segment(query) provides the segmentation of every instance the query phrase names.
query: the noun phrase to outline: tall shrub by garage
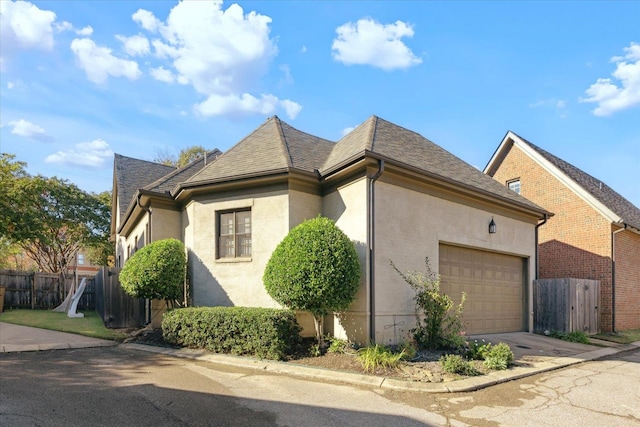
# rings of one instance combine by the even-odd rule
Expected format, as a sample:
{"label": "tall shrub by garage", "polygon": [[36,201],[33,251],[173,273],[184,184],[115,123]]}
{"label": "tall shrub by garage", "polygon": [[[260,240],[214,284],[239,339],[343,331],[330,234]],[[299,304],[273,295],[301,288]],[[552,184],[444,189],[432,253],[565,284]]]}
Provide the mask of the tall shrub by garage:
{"label": "tall shrub by garage", "polygon": [[308,220],[293,228],[276,248],[267,264],[263,277],[265,287],[270,296],[285,307],[295,310],[308,311],[313,315],[319,346],[324,347],[322,317],[331,313],[346,310],[351,304],[359,287],[360,277],[360,267],[357,251],[352,241],[330,219],[319,216],[313,219]]}
{"label": "tall shrub by garage", "polygon": [[184,284],[186,273],[186,256],[184,244],[176,239],[166,239],[153,242],[136,251],[131,258],[127,260],[119,275],[122,287],[126,293],[133,297],[165,300],[170,301],[181,300],[184,294]]}

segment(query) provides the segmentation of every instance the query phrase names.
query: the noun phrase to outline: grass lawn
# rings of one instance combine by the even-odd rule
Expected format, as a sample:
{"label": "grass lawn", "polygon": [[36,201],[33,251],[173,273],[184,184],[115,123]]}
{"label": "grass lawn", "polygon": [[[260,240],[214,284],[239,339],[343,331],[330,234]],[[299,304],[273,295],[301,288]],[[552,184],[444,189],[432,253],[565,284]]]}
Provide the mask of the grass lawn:
{"label": "grass lawn", "polygon": [[2,322],[34,327],[76,334],[90,337],[118,341],[122,341],[129,336],[126,331],[116,329],[109,329],[104,326],[102,321],[98,314],[94,311],[89,311],[83,312],[85,318],[69,318],[66,313],[55,312],[48,310],[32,310],[25,309],[21,310],[7,310],[0,314],[0,321]]}
{"label": "grass lawn", "polygon": [[590,336],[593,338],[603,340],[610,341],[622,344],[628,344],[633,342],[640,341],[640,329],[632,329],[630,330],[619,331],[615,333],[603,333]]}

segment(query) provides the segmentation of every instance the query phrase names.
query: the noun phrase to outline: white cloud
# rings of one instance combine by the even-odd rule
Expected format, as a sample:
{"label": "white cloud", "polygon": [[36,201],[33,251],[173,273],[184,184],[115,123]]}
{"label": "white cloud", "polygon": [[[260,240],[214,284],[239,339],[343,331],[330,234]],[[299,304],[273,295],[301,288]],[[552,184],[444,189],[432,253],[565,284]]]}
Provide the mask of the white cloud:
{"label": "white cloud", "polygon": [[356,127],[346,127],[348,128],[344,128],[341,132],[342,137],[346,136],[347,135],[352,132],[355,128]]}
{"label": "white cloud", "polygon": [[65,31],[69,31],[73,29],[73,25],[66,21],[64,21],[60,23],[54,23],[54,27],[56,31],[56,32],[60,33]]}
{"label": "white cloud", "polygon": [[617,111],[624,110],[640,103],[640,44],[632,42],[629,46],[624,48],[625,56],[615,56],[610,60],[616,64],[616,68],[612,73],[613,78],[619,82],[615,82],[610,78],[600,78],[585,91],[587,98],[579,98],[579,102],[596,103],[597,107],[592,111],[595,116],[607,116],[612,114]]}
{"label": "white cloud", "polygon": [[199,93],[205,96],[206,100],[195,106],[195,110],[204,116],[247,113],[263,114],[267,111],[272,112],[274,108],[283,108],[291,118],[296,116],[301,107],[293,101],[280,100],[273,94],[254,95],[249,92],[257,86],[262,76],[268,71],[270,63],[277,54],[277,49],[270,37],[270,17],[253,12],[245,13],[240,5],[234,4],[223,10],[221,2],[184,2],[177,3],[165,21],[158,20],[152,12],[140,8],[131,18],[147,31],[158,34],[151,42],[156,59],[169,61],[151,71],[153,78],[170,83],[189,84]]}
{"label": "white cloud", "polygon": [[255,114],[270,115],[274,113],[277,107],[283,108],[289,118],[295,119],[302,108],[299,104],[289,100],[280,100],[273,95],[268,94],[264,94],[259,98],[247,93],[240,95],[222,95],[212,94],[203,102],[194,106],[194,110],[199,114],[203,116],[211,116],[224,115],[239,116],[249,114]]}
{"label": "white cloud", "polygon": [[137,23],[144,29],[150,32],[156,32],[158,28],[162,25],[162,22],[155,17],[152,12],[142,9],[138,9],[132,16],[133,21]]}
{"label": "white cloud", "polygon": [[150,75],[157,80],[167,83],[174,83],[175,77],[171,71],[164,68],[164,67],[160,66],[160,67],[150,69]]}
{"label": "white cloud", "polygon": [[126,53],[131,56],[140,56],[145,55],[150,53],[150,45],[148,39],[142,35],[135,35],[130,37],[126,37],[121,35],[116,35],[115,38],[122,42]]}
{"label": "white cloud", "polygon": [[337,37],[333,40],[332,49],[334,59],[347,65],[369,65],[389,71],[395,69],[407,68],[421,63],[423,59],[416,57],[413,53],[404,43],[401,39],[405,37],[413,37],[414,31],[411,26],[401,21],[397,21],[393,24],[381,24],[370,18],[358,20],[355,24],[349,22],[336,29]]}
{"label": "white cloud", "polygon": [[103,167],[107,165],[108,161],[112,159],[114,154],[107,142],[100,138],[92,141],[76,144],[74,149],[66,151],[59,151],[46,157],[45,162],[50,163],[65,165],[96,168],[94,167]]}
{"label": "white cloud", "polygon": [[287,99],[285,100],[281,100],[279,101],[279,105],[284,109],[288,117],[292,119],[292,120],[296,118],[300,111],[301,111],[302,107],[301,105],[293,101]]}
{"label": "white cloud", "polygon": [[565,100],[558,100],[556,104],[556,107],[560,109],[564,108],[568,105],[567,104]]}
{"label": "white cloud", "polygon": [[15,84],[12,82],[8,82],[7,84],[7,88],[10,90],[14,88]]}
{"label": "white cloud", "polygon": [[20,136],[35,140],[46,142],[50,141],[53,139],[51,136],[47,135],[44,129],[38,125],[23,119],[18,120],[9,122],[8,125],[12,127],[11,133]]}
{"label": "white cloud", "polygon": [[56,14],[51,11],[41,9],[29,2],[21,1],[16,2],[4,0],[0,2],[0,36],[3,41],[3,50],[14,48],[52,50],[54,43],[53,33],[54,29],[53,24],[56,18]]}
{"label": "white cloud", "polygon": [[83,28],[75,31],[76,33],[77,34],[84,37],[87,37],[93,34],[93,29],[91,26],[87,26]]}
{"label": "white cloud", "polygon": [[71,49],[74,53],[80,67],[85,70],[88,79],[95,83],[101,84],[106,82],[109,76],[118,77],[125,77],[131,80],[137,79],[141,74],[137,62],[118,58],[112,55],[111,51],[108,47],[97,46],[93,40],[86,38],[74,39],[71,44]]}

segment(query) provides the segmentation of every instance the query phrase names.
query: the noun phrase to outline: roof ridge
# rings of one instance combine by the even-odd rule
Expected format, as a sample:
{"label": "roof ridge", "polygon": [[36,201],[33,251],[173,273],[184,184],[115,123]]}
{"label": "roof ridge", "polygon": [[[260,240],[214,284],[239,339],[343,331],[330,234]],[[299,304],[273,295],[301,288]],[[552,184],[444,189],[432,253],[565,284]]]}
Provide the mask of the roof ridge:
{"label": "roof ridge", "polygon": [[375,115],[371,115],[374,121],[373,127],[371,133],[371,144],[369,148],[369,150],[373,152],[374,151],[374,147],[377,130],[378,127],[379,117]]}
{"label": "roof ridge", "polygon": [[276,126],[282,142],[282,145],[284,145],[284,149],[287,159],[288,168],[293,166],[293,159],[291,153],[290,147],[282,126],[284,122],[276,116],[272,117],[276,120]]}

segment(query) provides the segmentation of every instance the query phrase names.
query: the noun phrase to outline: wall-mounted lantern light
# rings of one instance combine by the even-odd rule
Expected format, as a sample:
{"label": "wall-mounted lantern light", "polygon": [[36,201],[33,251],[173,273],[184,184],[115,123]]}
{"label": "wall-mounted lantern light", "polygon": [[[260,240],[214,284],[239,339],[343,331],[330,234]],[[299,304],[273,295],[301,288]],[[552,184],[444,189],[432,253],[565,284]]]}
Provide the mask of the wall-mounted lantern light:
{"label": "wall-mounted lantern light", "polygon": [[493,218],[493,216],[489,224],[488,230],[490,234],[492,234],[496,233],[497,229],[496,223],[495,222]]}

